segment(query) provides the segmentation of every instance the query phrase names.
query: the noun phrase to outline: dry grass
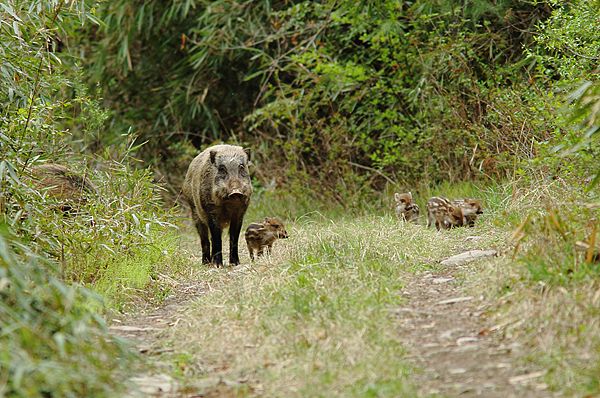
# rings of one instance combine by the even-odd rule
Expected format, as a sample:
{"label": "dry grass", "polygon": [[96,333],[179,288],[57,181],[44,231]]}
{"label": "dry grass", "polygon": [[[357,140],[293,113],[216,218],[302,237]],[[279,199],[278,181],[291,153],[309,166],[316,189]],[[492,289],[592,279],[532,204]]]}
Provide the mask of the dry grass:
{"label": "dry grass", "polygon": [[583,253],[577,253],[574,249],[575,241],[589,237],[590,224],[597,223],[599,212],[587,204],[598,202],[598,191],[585,195],[580,187],[575,187],[560,179],[549,181],[540,179],[534,184],[525,186],[517,182],[507,185],[501,206],[508,219],[513,219],[511,249],[506,257],[496,259],[476,277],[466,277],[469,288],[495,302],[495,321],[506,335],[519,341],[526,353],[523,360],[530,361],[548,370],[545,380],[552,390],[571,396],[600,396],[600,290],[599,265],[585,264]]}
{"label": "dry grass", "polygon": [[523,361],[530,361],[547,370],[545,381],[552,390],[571,396],[595,396],[600,393],[600,387],[598,383],[600,373],[600,281],[592,279],[572,283],[567,286],[557,286],[542,282],[533,283],[528,279],[527,270],[518,266],[510,257],[495,259],[477,278],[467,278],[468,288],[476,294],[481,294],[494,304],[493,323],[499,326],[499,331],[505,334],[508,339],[518,341],[524,353]]}
{"label": "dry grass", "polygon": [[[409,273],[437,266],[439,260],[474,246],[473,242],[465,243],[465,237],[480,230],[464,229],[441,232],[426,229],[423,225],[402,224],[390,217],[367,217],[333,221],[318,216],[298,220],[288,227],[291,239],[276,242],[273,255],[232,269],[207,269],[201,277],[208,280],[209,292],[190,308],[187,319],[175,329],[171,338],[177,352],[186,352],[192,354],[180,368],[194,390],[216,391],[220,381],[225,381],[235,396],[411,396],[416,394],[410,380],[412,370],[405,360],[405,351],[389,311],[401,304],[400,290]],[[493,245],[500,237],[490,233],[480,244]],[[249,258],[243,251],[240,257]]]}
{"label": "dry grass", "polygon": [[[420,225],[402,224],[391,217],[368,216],[330,219],[316,212],[286,223],[291,239],[275,242],[273,255],[235,268],[217,269],[198,268],[198,277],[206,283],[208,292],[190,307],[185,317],[171,330],[169,338],[176,354],[171,357],[191,391],[215,396],[416,396],[411,374],[417,371],[408,365],[403,342],[397,332],[389,310],[403,304],[400,292],[408,276],[415,272],[439,267],[438,261],[450,255],[476,248],[496,248],[506,255],[487,262],[485,267],[467,267],[462,279],[469,293],[485,296],[497,311],[492,316],[502,332],[516,337],[524,349],[523,361],[530,361],[548,370],[545,381],[553,389],[574,395],[597,394],[600,390],[597,382],[600,363],[598,279],[592,273],[575,280],[571,278],[539,280],[531,271],[531,262],[539,261],[542,268],[562,273],[561,267],[546,267],[542,261],[563,261],[562,246],[543,247],[551,237],[538,220],[553,206],[589,200],[559,179],[543,185],[541,180],[534,189],[515,182],[477,191],[487,205],[486,212],[477,227],[438,232]],[[513,233],[529,214],[531,220],[515,255]],[[242,247],[241,258],[248,260],[248,255]],[[480,236],[477,240],[465,239],[471,235]]]}

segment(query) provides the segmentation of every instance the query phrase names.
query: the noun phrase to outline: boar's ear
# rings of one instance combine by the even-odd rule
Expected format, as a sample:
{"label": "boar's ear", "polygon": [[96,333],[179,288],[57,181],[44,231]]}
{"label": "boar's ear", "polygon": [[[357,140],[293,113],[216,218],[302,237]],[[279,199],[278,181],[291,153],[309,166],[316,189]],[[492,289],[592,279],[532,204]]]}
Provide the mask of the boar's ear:
{"label": "boar's ear", "polygon": [[212,164],[215,164],[216,154],[217,154],[216,151],[211,151],[209,152],[210,158],[210,160]]}
{"label": "boar's ear", "polygon": [[251,149],[249,148],[243,148],[243,149],[247,156],[248,162],[251,160]]}

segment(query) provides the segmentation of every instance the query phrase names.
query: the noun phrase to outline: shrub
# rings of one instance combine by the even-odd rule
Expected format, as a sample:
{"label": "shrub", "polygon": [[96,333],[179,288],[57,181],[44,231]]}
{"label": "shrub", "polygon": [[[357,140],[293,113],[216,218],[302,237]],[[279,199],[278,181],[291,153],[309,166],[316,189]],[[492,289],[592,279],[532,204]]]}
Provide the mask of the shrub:
{"label": "shrub", "polygon": [[[102,151],[93,146],[107,118],[107,112],[82,84],[81,75],[71,57],[57,48],[57,42],[66,45],[77,24],[93,18],[82,3],[77,7],[66,7],[63,2],[42,2],[30,10],[26,3],[2,3],[4,11],[0,39],[6,46],[0,55],[5,79],[1,79],[0,104],[0,151],[4,155],[0,161],[0,219],[36,253],[57,260],[60,264],[62,278],[92,285],[104,275],[109,268],[120,261],[136,262],[136,257],[143,258],[145,249],[173,253],[172,244],[161,237],[172,233],[175,226],[167,222],[171,214],[164,210],[160,194],[161,188],[155,184],[151,171],[134,167],[136,162],[134,155],[140,148],[132,134],[122,134],[119,141]],[[53,196],[51,190],[37,183],[31,169],[43,163],[55,163],[67,165],[71,172],[86,177],[97,189],[69,215],[57,210],[65,199]],[[145,281],[149,282],[154,270],[147,269]],[[157,260],[155,266],[166,267],[165,262]],[[91,155],[90,149],[97,149],[99,154]]]}
{"label": "shrub", "polygon": [[9,233],[6,225],[2,224],[0,228],[0,315],[0,390],[3,396],[23,397],[78,396],[111,397],[120,392],[129,354],[123,345],[110,336],[104,324],[94,311],[100,304],[99,298],[84,288],[65,285],[58,277],[55,265],[38,256]]}

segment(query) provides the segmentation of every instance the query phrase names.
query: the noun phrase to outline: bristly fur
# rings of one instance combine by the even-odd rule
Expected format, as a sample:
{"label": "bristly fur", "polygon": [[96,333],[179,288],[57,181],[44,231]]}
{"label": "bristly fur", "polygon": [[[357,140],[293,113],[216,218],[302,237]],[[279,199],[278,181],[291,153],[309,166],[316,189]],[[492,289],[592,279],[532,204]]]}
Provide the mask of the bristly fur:
{"label": "bristly fur", "polygon": [[397,216],[400,220],[417,223],[420,211],[420,210],[417,204],[413,202],[411,191],[406,193],[394,193],[395,205],[395,211]]}
{"label": "bristly fur", "polygon": [[465,218],[465,224],[470,227],[474,227],[476,221],[479,215],[483,214],[483,209],[480,200],[471,198],[466,198],[462,199],[457,199],[450,202],[455,206],[457,206],[461,208]]}
{"label": "bristly fur", "polygon": [[192,217],[201,240],[203,263],[213,263],[219,266],[223,264],[222,253],[222,229],[229,227],[230,247],[230,264],[234,265],[239,264],[238,242],[244,215],[248,206],[252,192],[252,186],[248,169],[249,157],[249,152],[242,147],[229,145],[216,145],[206,149],[193,159],[188,169],[183,185],[182,192],[191,209]]}
{"label": "bristly fur", "polygon": [[89,196],[97,194],[97,189],[87,177],[78,174],[67,167],[62,165],[49,163],[33,167],[31,171],[32,179],[35,185],[41,189],[47,194],[61,201],[60,209],[65,212],[75,209],[86,202]]}
{"label": "bristly fur", "polygon": [[428,217],[428,221],[427,226],[429,227],[434,223],[437,229],[437,230],[444,229],[448,229],[456,227],[462,227],[465,223],[465,218],[460,206],[453,205],[448,199],[441,197],[431,197],[427,203]]}
{"label": "bristly fur", "polygon": [[267,249],[267,253],[270,254],[274,240],[288,238],[288,235],[283,224],[279,219],[272,217],[266,217],[263,222],[251,223],[247,228],[245,235],[247,245],[251,260],[254,260],[254,252],[257,251],[257,257],[261,256],[266,246]]}

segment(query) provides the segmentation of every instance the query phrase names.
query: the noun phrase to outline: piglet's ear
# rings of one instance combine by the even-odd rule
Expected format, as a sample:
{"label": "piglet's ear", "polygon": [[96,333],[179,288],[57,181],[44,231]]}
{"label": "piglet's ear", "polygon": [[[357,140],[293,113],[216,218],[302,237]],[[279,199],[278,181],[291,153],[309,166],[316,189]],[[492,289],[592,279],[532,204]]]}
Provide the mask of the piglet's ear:
{"label": "piglet's ear", "polygon": [[249,162],[251,159],[251,149],[249,148],[243,148],[243,149],[247,156]]}
{"label": "piglet's ear", "polygon": [[211,151],[209,152],[210,158],[210,160],[212,164],[215,164],[216,154],[217,154],[216,151]]}
{"label": "piglet's ear", "polygon": [[400,194],[398,193],[394,193],[394,197],[396,201],[400,201]]}

